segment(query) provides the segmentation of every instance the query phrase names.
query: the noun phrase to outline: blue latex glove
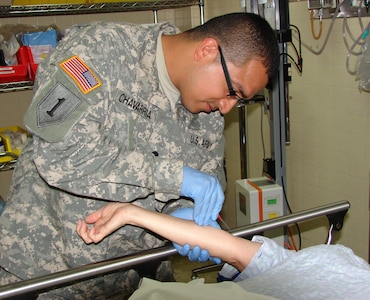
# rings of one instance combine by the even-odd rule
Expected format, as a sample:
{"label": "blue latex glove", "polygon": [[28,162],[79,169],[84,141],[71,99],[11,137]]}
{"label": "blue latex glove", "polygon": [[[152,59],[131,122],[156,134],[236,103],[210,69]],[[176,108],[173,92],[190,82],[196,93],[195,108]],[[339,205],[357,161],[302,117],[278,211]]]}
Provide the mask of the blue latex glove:
{"label": "blue latex glove", "polygon": [[220,211],[221,211],[224,200],[224,195],[223,190],[217,178],[200,171],[185,166],[183,169],[183,180],[180,195],[192,198],[194,201],[194,220],[199,225],[211,225],[211,223],[216,221]]}
{"label": "blue latex glove", "polygon": [[[196,246],[195,246],[191,249],[189,244],[185,244],[184,246],[180,246],[179,244],[173,243],[174,246],[180,255],[184,256],[188,256],[189,260],[192,261],[206,262],[206,261],[210,260],[217,264],[221,264],[221,259],[216,257],[212,257],[210,256],[208,251],[206,250],[200,249],[200,247]],[[171,215],[175,217],[187,220],[193,220],[193,208],[181,208],[172,213]],[[213,222],[209,225],[219,229],[220,229],[220,227],[217,222]]]}

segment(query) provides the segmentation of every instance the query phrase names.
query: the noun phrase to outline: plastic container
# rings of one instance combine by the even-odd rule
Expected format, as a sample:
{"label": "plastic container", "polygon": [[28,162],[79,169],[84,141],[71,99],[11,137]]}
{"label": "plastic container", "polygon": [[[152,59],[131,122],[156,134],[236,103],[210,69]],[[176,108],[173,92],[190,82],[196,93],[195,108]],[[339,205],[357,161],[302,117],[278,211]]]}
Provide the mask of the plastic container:
{"label": "plastic container", "polygon": [[30,48],[31,47],[26,47],[28,57],[29,65],[29,69],[28,76],[30,81],[34,81],[35,80],[38,64],[35,63],[33,57],[32,52]]}
{"label": "plastic container", "polygon": [[0,137],[0,153],[1,153],[5,152],[5,148],[1,135]]}
{"label": "plastic container", "polygon": [[25,46],[21,46],[16,55],[17,57],[18,65],[8,66],[0,66],[0,84],[5,83],[17,82],[28,81],[28,54],[27,49]]}
{"label": "plastic container", "polygon": [[[0,156],[0,163],[6,163],[11,161],[17,158],[20,154],[23,147],[26,142],[28,136],[28,132],[24,129],[18,126],[10,126],[12,127],[8,127],[0,128],[0,136],[4,145],[5,155],[4,152]],[[16,135],[18,140],[20,140],[16,143],[18,144],[16,147],[9,136],[9,133]]]}
{"label": "plastic container", "polygon": [[3,198],[0,196],[0,216],[1,216],[6,204]]}

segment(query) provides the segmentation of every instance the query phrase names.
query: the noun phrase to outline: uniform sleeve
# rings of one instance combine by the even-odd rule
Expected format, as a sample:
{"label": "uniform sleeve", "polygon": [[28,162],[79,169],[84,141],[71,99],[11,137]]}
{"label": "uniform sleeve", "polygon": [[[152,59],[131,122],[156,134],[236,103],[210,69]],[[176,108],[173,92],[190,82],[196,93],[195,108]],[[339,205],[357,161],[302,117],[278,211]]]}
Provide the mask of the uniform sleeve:
{"label": "uniform sleeve", "polygon": [[[34,98],[25,120],[27,126],[34,135],[34,161],[40,174],[50,186],[85,197],[127,202],[139,198],[144,198],[153,193],[166,193],[168,198],[178,198],[182,180],[182,168],[183,164],[181,160],[156,157],[152,150],[136,144],[132,140],[133,134],[147,135],[151,134],[147,130],[137,133],[138,126],[145,121],[139,114],[125,114],[122,106],[114,105],[119,96],[112,92],[112,86],[120,84],[110,82],[107,78],[111,77],[112,69],[98,62],[104,61],[106,65],[114,63],[113,58],[117,60],[116,52],[104,51],[103,46],[92,46],[95,42],[90,35],[82,35],[87,40],[77,43],[75,38],[64,41],[39,68]],[[61,64],[73,57],[77,53],[77,57],[87,69],[90,86],[83,87],[84,79],[77,78],[80,73],[72,75],[61,68]],[[102,42],[109,50],[108,39]],[[50,113],[54,115],[50,122]],[[125,70],[121,70],[124,78]],[[110,34],[107,30],[106,35]]]}
{"label": "uniform sleeve", "polygon": [[[145,197],[156,192],[162,194],[172,192],[172,199],[177,198],[176,189],[181,181],[182,170],[180,161],[166,161],[155,162],[150,153],[146,155],[136,151],[127,151],[114,143],[110,143],[109,138],[101,136],[96,132],[93,137],[88,133],[82,142],[81,136],[73,133],[66,142],[50,143],[36,136],[34,138],[34,160],[40,174],[49,185],[72,193],[87,197],[126,202]],[[172,172],[173,176],[168,179],[166,191],[156,190],[154,177],[163,172],[162,167],[168,175]],[[173,181],[172,187],[170,181]]]}

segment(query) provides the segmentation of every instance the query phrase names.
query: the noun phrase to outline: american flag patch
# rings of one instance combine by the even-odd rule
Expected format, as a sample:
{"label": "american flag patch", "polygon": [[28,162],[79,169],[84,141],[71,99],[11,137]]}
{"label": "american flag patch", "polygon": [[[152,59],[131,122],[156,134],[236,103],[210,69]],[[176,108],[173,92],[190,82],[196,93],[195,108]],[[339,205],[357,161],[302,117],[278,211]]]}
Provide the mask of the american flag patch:
{"label": "american flag patch", "polygon": [[64,71],[70,76],[79,87],[84,94],[86,94],[101,85],[101,81],[99,79],[89,68],[78,56],[73,56],[59,64]]}

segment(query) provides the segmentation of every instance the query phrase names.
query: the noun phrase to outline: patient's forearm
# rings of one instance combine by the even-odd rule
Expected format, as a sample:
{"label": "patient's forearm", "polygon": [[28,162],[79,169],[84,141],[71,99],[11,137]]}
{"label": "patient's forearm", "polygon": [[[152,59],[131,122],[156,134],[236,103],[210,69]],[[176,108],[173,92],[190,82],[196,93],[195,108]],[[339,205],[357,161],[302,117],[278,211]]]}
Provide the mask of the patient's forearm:
{"label": "patient's forearm", "polygon": [[259,249],[261,244],[252,242],[241,238],[235,237],[229,233],[219,229],[209,226],[198,226],[195,222],[180,219],[167,215],[146,210],[135,206],[131,206],[128,215],[130,224],[146,228],[180,245],[189,244],[193,247],[198,246],[203,249],[207,249],[211,256],[218,257],[234,266],[240,271],[244,269]]}

